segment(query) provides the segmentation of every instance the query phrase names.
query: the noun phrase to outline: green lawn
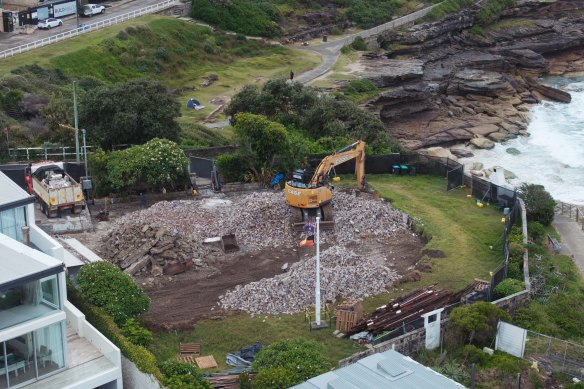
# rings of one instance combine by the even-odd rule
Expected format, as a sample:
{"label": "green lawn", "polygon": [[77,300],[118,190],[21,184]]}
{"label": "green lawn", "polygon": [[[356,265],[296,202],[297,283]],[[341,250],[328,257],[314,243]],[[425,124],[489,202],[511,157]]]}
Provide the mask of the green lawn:
{"label": "green lawn", "polygon": [[[447,257],[435,260],[433,273],[424,273],[422,281],[403,285],[394,291],[366,299],[364,306],[369,311],[408,290],[436,283],[439,287],[457,290],[467,285],[477,278],[489,279],[489,271],[494,269],[502,259],[500,239],[503,229],[500,212],[490,207],[478,208],[474,200],[466,197],[466,192],[461,189],[445,192],[446,182],[443,178],[432,176],[400,177],[381,175],[368,177],[368,182],[384,197],[391,200],[395,207],[404,210],[419,220],[417,224],[423,229],[425,234],[432,237],[426,247],[443,251]],[[261,315],[253,318],[246,314],[234,314],[223,319],[199,321],[191,331],[157,333],[150,349],[160,361],[174,357],[178,352],[178,340],[202,343],[203,355],[213,354],[221,369],[225,367],[225,353],[239,350],[244,345],[260,342],[267,344],[279,339],[301,336],[324,343],[327,358],[336,366],[337,361],[360,350],[350,340],[333,338],[330,329],[310,332],[302,314],[273,316]],[[348,177],[343,181],[352,186],[354,181]]]}
{"label": "green lawn", "polygon": [[443,251],[445,258],[432,259],[433,272],[425,273],[420,281],[400,286],[400,290],[366,300],[365,307],[370,310],[387,302],[388,297],[394,297],[407,291],[429,285],[435,284],[439,287],[455,291],[463,288],[478,278],[490,280],[490,273],[502,260],[502,237],[504,226],[501,222],[502,213],[493,207],[487,206],[483,208],[476,207],[476,199],[466,197],[468,190],[461,188],[446,192],[446,179],[441,177],[424,175],[415,176],[371,175],[367,177],[369,184],[380,193],[382,197],[392,202],[395,207],[404,211],[415,218],[417,227],[430,239],[425,248]]}

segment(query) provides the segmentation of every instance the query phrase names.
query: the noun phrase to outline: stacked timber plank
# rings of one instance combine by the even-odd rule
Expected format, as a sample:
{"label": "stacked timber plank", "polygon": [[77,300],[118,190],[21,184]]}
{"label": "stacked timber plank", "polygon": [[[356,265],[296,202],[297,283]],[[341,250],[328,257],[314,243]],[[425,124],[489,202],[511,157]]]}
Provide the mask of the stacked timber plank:
{"label": "stacked timber plank", "polygon": [[453,296],[452,292],[442,290],[438,290],[431,286],[426,288],[417,290],[391,301],[387,304],[378,308],[370,314],[366,316],[347,332],[350,334],[367,331],[375,335],[385,331],[390,331],[396,329],[405,324],[417,319],[423,314],[448,305],[451,301]]}

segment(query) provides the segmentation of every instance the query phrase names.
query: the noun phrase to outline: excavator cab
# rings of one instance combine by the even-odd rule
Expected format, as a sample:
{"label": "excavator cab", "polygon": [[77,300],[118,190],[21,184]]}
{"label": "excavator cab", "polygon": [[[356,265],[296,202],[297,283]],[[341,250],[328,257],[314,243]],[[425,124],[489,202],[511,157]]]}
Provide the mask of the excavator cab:
{"label": "excavator cab", "polygon": [[359,140],[326,157],[321,161],[316,169],[298,169],[293,172],[291,181],[286,182],[285,189],[286,202],[292,209],[295,228],[302,228],[303,222],[315,220],[316,216],[320,218],[322,227],[332,229],[334,226],[332,208],[333,195],[330,174],[334,171],[334,167],[355,158],[355,169],[357,177],[357,182],[359,189],[363,189],[364,181],[364,153],[365,143]]}

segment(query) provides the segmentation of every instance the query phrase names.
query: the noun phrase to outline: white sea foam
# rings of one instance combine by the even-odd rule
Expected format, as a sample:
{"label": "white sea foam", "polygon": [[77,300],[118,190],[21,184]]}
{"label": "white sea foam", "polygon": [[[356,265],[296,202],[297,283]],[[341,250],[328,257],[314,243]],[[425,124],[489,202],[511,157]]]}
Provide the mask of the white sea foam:
{"label": "white sea foam", "polygon": [[[522,137],[509,141],[504,144],[497,144],[493,150],[474,150],[475,157],[463,159],[461,162],[480,161],[488,168],[494,166],[501,166],[517,175],[519,178],[510,182],[517,186],[524,182],[544,185],[556,200],[577,204],[584,204],[584,80],[555,79],[550,81],[556,86],[571,92],[572,102],[568,104],[549,102],[545,102],[534,107],[531,112],[532,120],[528,128],[531,136],[526,138]],[[520,155],[511,155],[505,151],[511,147],[515,148],[520,151]]]}

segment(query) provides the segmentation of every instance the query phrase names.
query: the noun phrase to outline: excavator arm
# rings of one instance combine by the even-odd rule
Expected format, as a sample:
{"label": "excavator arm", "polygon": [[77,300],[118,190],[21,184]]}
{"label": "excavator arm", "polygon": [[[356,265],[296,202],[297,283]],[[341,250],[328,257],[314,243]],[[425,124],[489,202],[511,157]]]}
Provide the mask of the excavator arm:
{"label": "excavator arm", "polygon": [[365,142],[361,141],[356,142],[347,146],[331,155],[324,158],[323,159],[318,166],[310,182],[311,185],[316,186],[320,186],[326,184],[331,170],[332,168],[350,160],[355,159],[358,190],[363,190],[365,183],[364,160],[365,162]]}

